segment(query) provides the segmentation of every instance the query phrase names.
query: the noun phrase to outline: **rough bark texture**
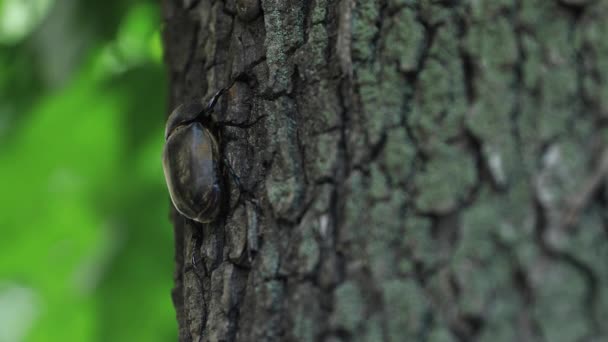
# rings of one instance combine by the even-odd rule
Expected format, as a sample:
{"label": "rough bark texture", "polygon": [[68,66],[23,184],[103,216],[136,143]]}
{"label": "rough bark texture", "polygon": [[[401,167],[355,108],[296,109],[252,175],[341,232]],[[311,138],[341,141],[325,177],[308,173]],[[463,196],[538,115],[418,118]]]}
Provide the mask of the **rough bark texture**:
{"label": "rough bark texture", "polygon": [[176,252],[175,298],[181,341],[597,341],[608,336],[603,319],[608,316],[608,192],[605,181],[608,170],[608,1],[553,0],[366,0],[164,0],[164,36],[173,107],[187,99],[207,98],[234,79],[239,80],[219,104],[215,120],[233,124],[217,128],[223,155],[241,181],[241,192],[225,166],[228,201],[219,221],[201,227],[174,213]]}

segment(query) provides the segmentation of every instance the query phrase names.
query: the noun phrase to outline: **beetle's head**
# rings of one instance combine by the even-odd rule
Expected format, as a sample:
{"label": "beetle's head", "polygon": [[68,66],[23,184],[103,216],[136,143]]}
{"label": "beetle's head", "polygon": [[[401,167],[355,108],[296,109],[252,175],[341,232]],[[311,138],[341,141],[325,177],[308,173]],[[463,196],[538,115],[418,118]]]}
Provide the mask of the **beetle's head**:
{"label": "beetle's head", "polygon": [[216,104],[219,99],[229,88],[222,88],[213,95],[205,107],[200,101],[187,102],[178,106],[170,115],[167,121],[165,132],[165,139],[167,139],[176,128],[183,125],[186,125],[192,122],[197,121],[201,122],[205,124],[209,122],[210,115],[213,111]]}
{"label": "beetle's head", "polygon": [[180,105],[176,108],[173,111],[170,115],[167,120],[165,132],[165,139],[167,139],[176,128],[182,125],[185,125],[192,122],[197,120],[201,115],[205,113],[206,109],[199,101],[195,101],[193,102],[188,102]]}

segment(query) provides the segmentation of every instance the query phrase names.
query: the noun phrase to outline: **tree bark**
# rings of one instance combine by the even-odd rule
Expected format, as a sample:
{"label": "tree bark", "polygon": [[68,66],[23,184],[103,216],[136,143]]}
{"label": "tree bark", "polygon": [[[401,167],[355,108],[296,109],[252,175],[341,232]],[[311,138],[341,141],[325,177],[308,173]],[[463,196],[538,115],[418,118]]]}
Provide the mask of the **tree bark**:
{"label": "tree bark", "polygon": [[215,109],[214,118],[224,160],[226,205],[219,220],[202,226],[173,213],[176,255],[174,299],[181,341],[587,341],[606,338],[608,269],[608,193],[605,182],[608,166],[607,131],[608,113],[608,1],[564,0],[439,1],[378,0],[164,0],[164,41],[169,72],[171,108],[190,99],[205,99],[237,80]]}

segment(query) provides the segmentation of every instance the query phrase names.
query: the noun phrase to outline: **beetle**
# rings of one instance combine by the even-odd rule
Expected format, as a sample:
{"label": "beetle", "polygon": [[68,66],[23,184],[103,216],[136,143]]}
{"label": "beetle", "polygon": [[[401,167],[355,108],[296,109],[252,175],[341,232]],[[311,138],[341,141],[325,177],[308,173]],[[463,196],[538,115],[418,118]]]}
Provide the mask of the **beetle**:
{"label": "beetle", "polygon": [[214,95],[205,108],[201,102],[186,103],[177,107],[170,115],[167,121],[165,132],[165,143],[162,156],[163,169],[167,185],[172,202],[179,213],[192,220],[202,223],[207,223],[215,220],[220,210],[222,198],[222,179],[220,171],[220,154],[217,140],[210,128],[211,124],[210,115],[218,99],[227,89],[223,88]]}

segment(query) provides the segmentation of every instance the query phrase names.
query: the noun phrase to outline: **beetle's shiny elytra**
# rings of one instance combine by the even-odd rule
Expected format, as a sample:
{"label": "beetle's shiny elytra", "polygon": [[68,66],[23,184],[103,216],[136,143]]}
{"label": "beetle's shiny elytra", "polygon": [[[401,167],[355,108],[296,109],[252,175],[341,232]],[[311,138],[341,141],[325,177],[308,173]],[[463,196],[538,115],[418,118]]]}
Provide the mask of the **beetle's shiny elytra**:
{"label": "beetle's shiny elytra", "polygon": [[167,122],[165,136],[166,140],[163,152],[163,167],[166,180],[171,199],[175,207],[183,216],[202,223],[213,221],[219,212],[221,200],[221,194],[218,144],[214,136],[208,128],[197,119],[208,115],[208,110],[199,103],[192,103],[178,106],[172,113]]}

